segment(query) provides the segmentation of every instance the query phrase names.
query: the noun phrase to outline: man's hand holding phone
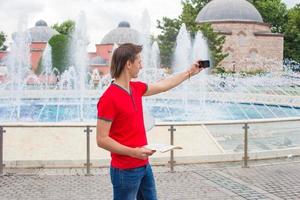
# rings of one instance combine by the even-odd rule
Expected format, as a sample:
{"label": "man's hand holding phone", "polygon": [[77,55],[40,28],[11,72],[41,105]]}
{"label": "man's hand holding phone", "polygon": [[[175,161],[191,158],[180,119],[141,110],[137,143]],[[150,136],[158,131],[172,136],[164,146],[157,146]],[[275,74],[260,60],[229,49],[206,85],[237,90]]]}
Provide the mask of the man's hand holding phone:
{"label": "man's hand holding phone", "polygon": [[203,69],[211,67],[210,66],[210,61],[208,60],[200,60],[196,62],[199,64],[199,68],[203,68]]}

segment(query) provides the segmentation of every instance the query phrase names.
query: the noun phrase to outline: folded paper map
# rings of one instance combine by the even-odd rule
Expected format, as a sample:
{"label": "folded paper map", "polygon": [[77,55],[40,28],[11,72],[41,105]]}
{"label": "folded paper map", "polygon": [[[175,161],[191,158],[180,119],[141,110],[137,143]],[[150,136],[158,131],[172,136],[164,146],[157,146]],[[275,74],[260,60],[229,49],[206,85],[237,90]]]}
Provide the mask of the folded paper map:
{"label": "folded paper map", "polygon": [[171,145],[165,144],[149,144],[145,146],[144,147],[151,150],[153,150],[158,151],[162,153],[167,152],[171,150],[178,149],[182,149],[182,147],[178,146]]}

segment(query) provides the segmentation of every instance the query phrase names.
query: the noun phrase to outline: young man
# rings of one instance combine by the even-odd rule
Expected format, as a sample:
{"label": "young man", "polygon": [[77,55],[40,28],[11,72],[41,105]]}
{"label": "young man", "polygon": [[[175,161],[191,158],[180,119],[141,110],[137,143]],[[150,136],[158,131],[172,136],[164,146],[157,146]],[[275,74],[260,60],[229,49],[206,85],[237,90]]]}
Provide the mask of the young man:
{"label": "young man", "polygon": [[142,47],[134,44],[123,44],[116,49],[113,54],[111,64],[111,76],[115,79],[100,98],[97,106],[98,110],[97,131],[97,142],[98,146],[111,152],[111,165],[110,172],[113,189],[114,200],[157,200],[154,178],[151,167],[148,162],[148,158],[155,152],[143,147],[148,144],[147,143],[143,117],[142,100],[142,96],[148,96],[164,92],[178,85],[187,79],[201,71],[198,63],[193,64],[188,70],[161,81],[148,85],[142,82],[134,82],[130,79],[137,78],[139,72],[142,67],[141,62],[141,55]]}

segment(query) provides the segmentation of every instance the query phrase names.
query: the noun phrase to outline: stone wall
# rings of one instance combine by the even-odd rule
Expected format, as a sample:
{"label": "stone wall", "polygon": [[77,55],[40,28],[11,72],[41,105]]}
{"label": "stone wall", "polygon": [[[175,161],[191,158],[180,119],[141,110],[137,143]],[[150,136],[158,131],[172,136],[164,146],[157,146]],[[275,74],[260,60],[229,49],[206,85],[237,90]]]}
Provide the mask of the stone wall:
{"label": "stone wall", "polygon": [[220,32],[225,35],[226,41],[223,47],[225,52],[229,53],[229,56],[222,61],[221,64],[226,70],[231,71],[256,71],[260,70],[267,71],[273,71],[282,70],[283,50],[283,35],[279,34],[275,34],[271,33],[269,25],[263,23],[259,23],[223,22],[213,23],[213,27],[215,31]]}

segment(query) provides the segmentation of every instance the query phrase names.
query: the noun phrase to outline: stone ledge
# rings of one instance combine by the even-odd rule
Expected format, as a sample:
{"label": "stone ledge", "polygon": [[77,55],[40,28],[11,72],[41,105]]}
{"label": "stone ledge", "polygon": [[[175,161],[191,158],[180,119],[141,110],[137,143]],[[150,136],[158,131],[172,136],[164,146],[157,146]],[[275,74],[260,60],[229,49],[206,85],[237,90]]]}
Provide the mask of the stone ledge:
{"label": "stone ledge", "polygon": [[[80,167],[85,168],[86,160],[23,160],[21,161],[4,161],[5,168],[61,168]],[[188,156],[179,156],[174,158],[177,164],[193,164],[206,163],[229,162],[242,161],[243,153],[236,153],[234,154],[226,154],[210,155]],[[254,152],[249,153],[250,160],[259,160],[279,158],[289,158],[295,156],[300,156],[300,148],[290,148],[292,149],[278,150],[274,151]],[[150,162],[154,165],[168,165],[169,157],[169,153],[164,157],[150,158]],[[91,160],[91,167],[108,167],[110,164],[110,159],[101,159],[97,160]]]}

